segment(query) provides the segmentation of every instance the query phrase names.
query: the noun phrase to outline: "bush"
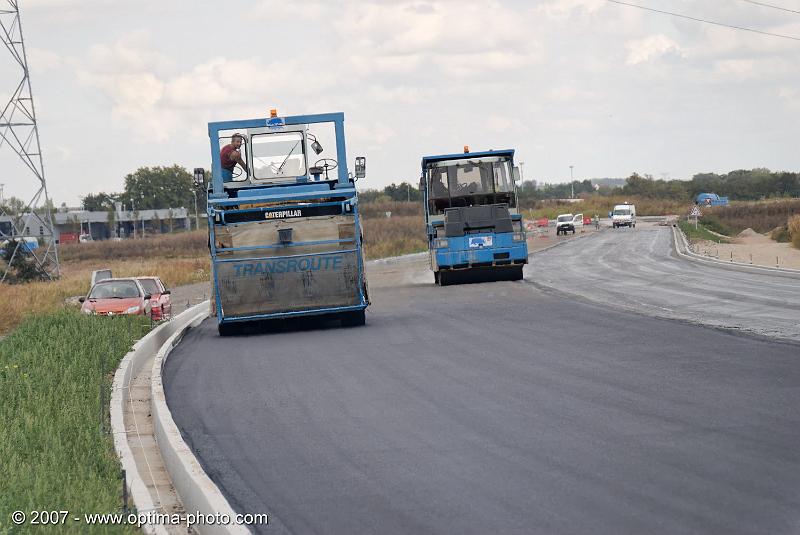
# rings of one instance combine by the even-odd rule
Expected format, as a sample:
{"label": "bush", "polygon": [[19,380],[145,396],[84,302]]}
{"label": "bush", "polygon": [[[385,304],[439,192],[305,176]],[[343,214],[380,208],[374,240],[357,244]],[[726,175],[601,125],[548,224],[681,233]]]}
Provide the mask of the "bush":
{"label": "bush", "polygon": [[787,243],[791,241],[791,236],[787,227],[784,226],[773,229],[770,234],[770,238],[780,243]]}
{"label": "bush", "polygon": [[791,239],[792,245],[796,248],[800,249],[800,215],[796,215],[789,219],[788,224],[788,229]]}
{"label": "bush", "polygon": [[4,272],[13,258],[13,262],[6,277],[6,282],[15,284],[47,279],[46,275],[40,270],[34,257],[28,251],[24,244],[20,244],[17,240],[10,240],[2,250],[2,255],[3,264],[2,269]]}

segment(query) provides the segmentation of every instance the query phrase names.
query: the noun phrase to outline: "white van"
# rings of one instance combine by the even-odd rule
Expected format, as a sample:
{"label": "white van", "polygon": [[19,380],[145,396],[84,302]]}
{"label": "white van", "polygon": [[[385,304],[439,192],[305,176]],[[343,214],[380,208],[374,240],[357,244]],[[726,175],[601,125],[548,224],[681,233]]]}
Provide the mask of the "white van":
{"label": "white van", "polygon": [[635,228],[636,224],[636,212],[635,205],[626,203],[619,205],[615,205],[611,213],[612,225],[614,229],[624,226]]}
{"label": "white van", "polygon": [[583,214],[579,214],[575,215],[571,214],[562,214],[557,216],[556,223],[557,236],[562,233],[566,235],[569,230],[575,235],[576,228],[580,227],[582,233],[583,221]]}

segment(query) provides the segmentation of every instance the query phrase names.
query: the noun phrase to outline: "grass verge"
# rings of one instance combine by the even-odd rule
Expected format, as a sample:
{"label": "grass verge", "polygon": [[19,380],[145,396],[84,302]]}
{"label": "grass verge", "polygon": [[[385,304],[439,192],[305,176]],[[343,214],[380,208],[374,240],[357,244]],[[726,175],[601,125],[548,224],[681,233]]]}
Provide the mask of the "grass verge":
{"label": "grass verge", "polygon": [[30,315],[52,312],[64,307],[65,298],[87,294],[89,288],[92,269],[111,268],[115,277],[159,275],[168,287],[209,280],[209,261],[207,256],[192,258],[175,258],[169,259],[149,257],[145,259],[125,259],[125,255],[113,256],[114,260],[87,260],[66,262],[62,264],[62,278],[52,282],[37,282],[13,285],[0,284],[0,301],[8,305],[0,308],[0,335],[9,332]]}
{"label": "grass verge", "polygon": [[690,242],[693,242],[701,240],[706,240],[718,243],[728,243],[729,241],[714,234],[701,224],[698,225],[696,230],[694,222],[688,222],[684,220],[680,220],[678,223],[679,227],[686,235]]}
{"label": "grass verge", "polygon": [[51,527],[47,532],[68,533],[137,533],[136,528],[100,526],[91,526],[72,520],[73,516],[82,517],[83,513],[114,513],[122,509],[120,465],[114,450],[109,421],[108,408],[113,374],[122,356],[129,350],[133,340],[146,333],[150,323],[138,323],[135,318],[102,318],[85,316],[73,311],[60,311],[30,318],[0,344],[0,450],[0,534],[23,533],[35,531],[29,523],[14,527],[10,520],[12,511],[69,511],[70,515],[63,525]]}

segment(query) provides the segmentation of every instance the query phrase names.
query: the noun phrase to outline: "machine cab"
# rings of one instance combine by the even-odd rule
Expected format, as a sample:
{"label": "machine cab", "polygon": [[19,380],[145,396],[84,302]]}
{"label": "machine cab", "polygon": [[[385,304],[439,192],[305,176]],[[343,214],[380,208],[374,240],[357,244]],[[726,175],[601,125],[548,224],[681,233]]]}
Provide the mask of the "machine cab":
{"label": "machine cab", "polygon": [[[251,125],[246,121],[235,122],[247,127],[235,126],[233,122],[212,124],[209,133],[211,138],[212,164],[220,172],[212,174],[221,177],[221,189],[230,192],[241,189],[325,182],[329,182],[332,188],[337,186],[336,182],[352,185],[353,181],[365,175],[365,158],[356,158],[355,175],[348,174],[342,122],[337,113],[326,116],[304,116],[304,122],[294,121],[292,117],[278,118],[276,110],[271,110],[271,118]],[[214,187],[216,196],[221,194],[215,180]],[[232,153],[238,162],[233,163]]]}
{"label": "machine cab", "polygon": [[443,285],[459,277],[454,277],[455,273],[480,270],[516,280],[522,277],[522,267],[527,261],[527,247],[524,227],[517,207],[516,182],[519,178],[519,171],[513,164],[514,150],[471,152],[466,146],[464,153],[424,157],[422,161],[421,187],[423,194],[431,263],[436,281]]}

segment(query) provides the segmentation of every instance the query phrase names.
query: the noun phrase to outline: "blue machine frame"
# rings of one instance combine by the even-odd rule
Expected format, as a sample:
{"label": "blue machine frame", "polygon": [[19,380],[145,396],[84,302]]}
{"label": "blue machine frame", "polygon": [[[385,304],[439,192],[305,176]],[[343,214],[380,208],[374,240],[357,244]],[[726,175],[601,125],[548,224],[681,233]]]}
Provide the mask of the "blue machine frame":
{"label": "blue machine frame", "polygon": [[[499,150],[428,156],[422,157],[421,170],[425,187],[422,188],[429,250],[431,258],[431,269],[437,272],[491,268],[503,269],[507,266],[520,266],[528,262],[528,251],[525,231],[521,215],[517,213],[510,213],[513,227],[512,232],[480,232],[457,237],[447,237],[447,246],[437,247],[437,228],[444,226],[444,220],[431,220],[427,172],[431,164],[451,160],[475,159],[489,157],[508,158],[513,169],[514,149]],[[512,193],[516,197],[516,184]]]}
{"label": "blue machine frame", "polygon": [[[335,113],[214,122],[207,124],[212,158],[212,182],[208,192],[208,209],[209,246],[212,261],[215,298],[218,324],[325,314],[363,311],[369,305],[364,274],[357,192],[352,177],[348,174],[344,129],[344,113]],[[225,317],[223,310],[217,266],[229,262],[275,260],[294,260],[344,254],[355,253],[357,260],[357,304],[350,306],[325,307],[279,312]],[[333,181],[312,181],[306,169],[306,175],[296,177],[295,183],[259,184],[237,187],[234,197],[223,181],[220,154],[220,132],[225,131],[258,128],[273,128],[279,132],[283,126],[333,123],[335,131],[338,178]],[[215,224],[223,224],[233,215],[286,210],[340,206],[342,215],[353,215],[355,230],[353,239],[328,240],[229,248],[225,248],[227,252],[253,251],[251,256],[219,259],[215,233]],[[259,251],[288,247],[347,243],[352,242],[354,247],[332,251],[267,257],[259,256]],[[239,209],[242,204],[272,203],[281,202],[281,206],[265,206],[253,208]]]}

